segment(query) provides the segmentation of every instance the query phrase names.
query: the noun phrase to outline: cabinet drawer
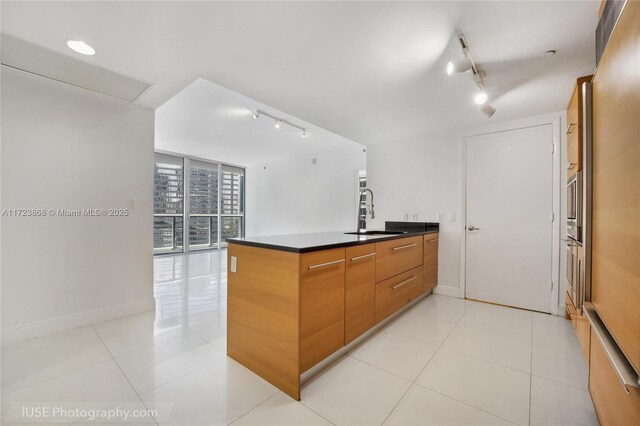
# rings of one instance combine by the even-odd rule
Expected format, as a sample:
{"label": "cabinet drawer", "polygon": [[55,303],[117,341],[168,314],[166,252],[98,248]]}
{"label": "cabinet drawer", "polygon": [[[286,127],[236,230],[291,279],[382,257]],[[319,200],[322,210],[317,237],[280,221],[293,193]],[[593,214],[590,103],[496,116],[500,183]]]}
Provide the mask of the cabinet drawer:
{"label": "cabinet drawer", "polygon": [[591,340],[589,378],[589,388],[599,420],[602,425],[640,425],[640,392],[638,388],[629,387],[629,394],[626,393],[600,342],[592,329],[591,334]]}
{"label": "cabinet drawer", "polygon": [[423,286],[422,267],[418,267],[376,284],[375,295],[375,322],[377,323],[391,315],[406,305],[417,297],[422,293]]}
{"label": "cabinet drawer", "polygon": [[424,255],[435,253],[436,255],[438,252],[438,243],[439,237],[437,233],[435,234],[429,234],[424,236]]}
{"label": "cabinet drawer", "polygon": [[576,322],[576,333],[581,346],[585,357],[589,364],[590,349],[591,327],[589,323],[588,319],[586,315],[577,315]]}
{"label": "cabinet drawer", "polygon": [[375,288],[375,262],[376,255],[375,244],[369,244],[358,246],[346,248],[346,271],[345,294],[345,344],[349,343],[374,326]]}
{"label": "cabinet drawer", "polygon": [[401,273],[422,265],[423,259],[423,236],[417,236],[376,243],[376,282],[380,282]]}
{"label": "cabinet drawer", "polygon": [[305,254],[301,256],[300,271],[300,371],[305,371],[340,348],[344,345],[345,275],[345,248]]}

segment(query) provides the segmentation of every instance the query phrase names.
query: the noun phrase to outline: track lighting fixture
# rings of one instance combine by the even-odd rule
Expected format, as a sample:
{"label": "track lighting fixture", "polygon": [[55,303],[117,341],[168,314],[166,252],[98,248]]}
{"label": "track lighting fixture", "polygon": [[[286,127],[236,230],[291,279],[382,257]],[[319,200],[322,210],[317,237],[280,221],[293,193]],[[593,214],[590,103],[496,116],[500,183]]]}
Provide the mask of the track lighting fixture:
{"label": "track lighting fixture", "polygon": [[478,109],[489,118],[494,115],[494,113],[497,111],[490,105],[485,103],[485,104],[479,106]]}
{"label": "track lighting fixture", "polygon": [[451,75],[455,73],[461,73],[469,71],[473,65],[470,59],[465,58],[459,60],[449,61],[446,68],[447,75]]}
{"label": "track lighting fixture", "polygon": [[259,118],[263,116],[270,118],[274,121],[274,126],[276,129],[280,129],[281,125],[284,124],[297,129],[302,132],[302,137],[305,138],[307,137],[307,133],[306,128],[302,127],[291,122],[285,119],[274,116],[261,110],[257,110],[252,116],[254,120]]}
{"label": "track lighting fixture", "polygon": [[474,99],[474,100],[477,105],[481,105],[485,104],[488,98],[488,95],[483,91],[479,91],[475,94]]}
{"label": "track lighting fixture", "polygon": [[493,107],[487,104],[488,96],[484,88],[484,72],[478,69],[474,61],[464,35],[460,33],[457,38],[461,48],[464,58],[456,60],[449,61],[446,67],[446,71],[448,75],[470,71],[472,79],[476,86],[477,90],[473,98],[476,105],[478,105],[478,109],[488,117],[491,117],[497,111]]}

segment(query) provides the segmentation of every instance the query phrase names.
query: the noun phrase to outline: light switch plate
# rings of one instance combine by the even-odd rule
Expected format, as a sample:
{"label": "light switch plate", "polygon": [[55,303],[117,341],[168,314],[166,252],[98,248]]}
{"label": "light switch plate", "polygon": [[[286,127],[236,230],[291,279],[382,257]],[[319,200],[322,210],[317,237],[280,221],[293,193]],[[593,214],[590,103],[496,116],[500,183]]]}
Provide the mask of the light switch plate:
{"label": "light switch plate", "polygon": [[443,222],[444,220],[444,213],[438,213],[437,216],[437,221],[439,222]]}
{"label": "light switch plate", "polygon": [[454,222],[456,221],[456,217],[455,213],[449,213],[448,219],[449,217],[449,222]]}
{"label": "light switch plate", "polygon": [[403,215],[403,219],[404,221],[408,221],[408,215],[409,217],[408,213],[404,213]]}
{"label": "light switch plate", "polygon": [[231,272],[236,273],[237,271],[237,257],[235,256],[231,256],[231,260],[230,264]]}

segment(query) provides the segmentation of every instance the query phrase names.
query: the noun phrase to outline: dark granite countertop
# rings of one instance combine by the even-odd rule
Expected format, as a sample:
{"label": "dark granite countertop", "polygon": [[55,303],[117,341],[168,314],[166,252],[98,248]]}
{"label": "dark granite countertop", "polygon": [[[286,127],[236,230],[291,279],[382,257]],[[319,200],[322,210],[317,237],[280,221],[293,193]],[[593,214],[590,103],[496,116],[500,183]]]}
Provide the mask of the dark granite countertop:
{"label": "dark granite countertop", "polygon": [[233,238],[227,238],[226,242],[231,243],[297,253],[305,253],[336,248],[353,246],[376,242],[435,233],[440,232],[436,226],[431,228],[418,231],[409,231],[405,233],[392,234],[364,235],[352,235],[341,232],[332,232],[301,234],[283,235],[255,237]]}

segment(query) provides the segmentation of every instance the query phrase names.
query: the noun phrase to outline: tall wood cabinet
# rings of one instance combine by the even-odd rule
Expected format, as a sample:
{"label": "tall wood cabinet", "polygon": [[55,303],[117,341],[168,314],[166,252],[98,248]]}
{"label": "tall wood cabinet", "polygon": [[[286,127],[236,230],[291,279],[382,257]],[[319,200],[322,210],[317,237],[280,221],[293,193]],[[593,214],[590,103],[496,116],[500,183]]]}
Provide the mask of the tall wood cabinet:
{"label": "tall wood cabinet", "polygon": [[583,119],[583,104],[582,83],[591,81],[592,76],[585,76],[577,79],[576,84],[567,108],[567,126],[566,130],[567,148],[567,178],[570,179],[577,172],[582,170],[583,153],[582,152],[583,148],[582,144],[584,128]]}
{"label": "tall wood cabinet", "polygon": [[[640,372],[640,2],[628,0],[625,5],[601,57],[593,82],[593,122],[592,263],[591,301],[597,313],[617,346],[636,372]],[[623,387],[607,351],[592,333],[589,387],[600,422],[604,425],[623,425],[640,424],[640,389],[632,386]]]}

